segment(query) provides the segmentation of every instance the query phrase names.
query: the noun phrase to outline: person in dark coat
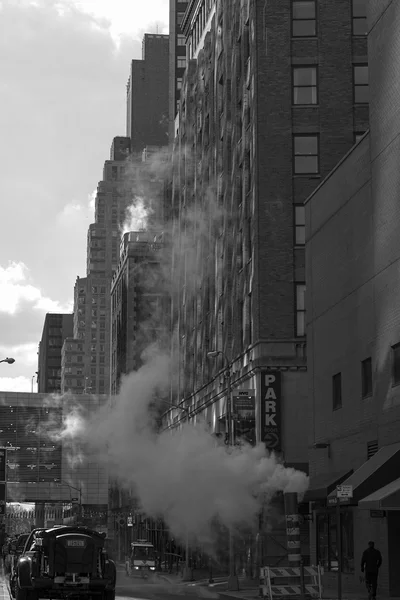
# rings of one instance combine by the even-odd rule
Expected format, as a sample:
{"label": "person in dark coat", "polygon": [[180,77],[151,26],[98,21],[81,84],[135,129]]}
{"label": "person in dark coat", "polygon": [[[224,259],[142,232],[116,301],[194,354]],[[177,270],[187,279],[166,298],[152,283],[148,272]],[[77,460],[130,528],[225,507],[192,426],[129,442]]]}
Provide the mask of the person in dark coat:
{"label": "person in dark coat", "polygon": [[373,599],[376,600],[377,584],[379,569],[382,563],[382,557],[380,551],[376,549],[373,541],[368,542],[368,548],[363,553],[361,561],[361,571],[365,573],[365,580],[367,588],[369,592],[369,598],[372,594]]}

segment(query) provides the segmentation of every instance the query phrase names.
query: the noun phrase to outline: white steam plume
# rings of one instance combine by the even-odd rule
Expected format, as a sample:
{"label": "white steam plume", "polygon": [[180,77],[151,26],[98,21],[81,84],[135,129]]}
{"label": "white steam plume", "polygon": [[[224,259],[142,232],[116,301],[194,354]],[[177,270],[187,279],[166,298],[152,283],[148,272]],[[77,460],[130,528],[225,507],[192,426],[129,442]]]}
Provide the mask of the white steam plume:
{"label": "white steam plume", "polygon": [[123,235],[128,232],[135,231],[145,230],[147,227],[148,221],[152,213],[152,209],[147,205],[142,197],[136,196],[134,200],[133,204],[128,207],[126,213],[126,218],[122,228],[121,234]]}
{"label": "white steam plume", "polygon": [[151,409],[155,397],[164,392],[168,385],[170,364],[167,356],[154,352],[140,370],[127,376],[122,383],[121,390],[111,409],[101,411],[83,427],[67,423],[69,437],[85,431],[84,438],[95,451],[109,461],[111,471],[126,485],[133,488],[144,511],[150,516],[162,516],[175,535],[183,539],[188,531],[192,539],[203,543],[212,542],[212,521],[217,518],[223,525],[235,527],[251,526],[254,522],[263,500],[270,499],[277,491],[297,491],[300,495],[308,488],[308,479],[306,475],[293,469],[283,467],[274,456],[268,456],[263,444],[255,447],[246,446],[228,452],[225,446],[218,445],[214,437],[200,426],[187,425],[172,434],[170,430],[159,434],[154,430],[154,416]]}

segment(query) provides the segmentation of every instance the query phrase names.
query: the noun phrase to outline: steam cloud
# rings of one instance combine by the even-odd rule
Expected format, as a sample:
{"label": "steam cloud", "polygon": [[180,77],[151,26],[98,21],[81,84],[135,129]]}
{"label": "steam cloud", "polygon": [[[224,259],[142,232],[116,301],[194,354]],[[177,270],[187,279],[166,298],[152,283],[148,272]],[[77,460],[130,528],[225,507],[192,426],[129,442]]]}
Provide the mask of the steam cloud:
{"label": "steam cloud", "polygon": [[133,203],[127,208],[126,215],[126,219],[123,225],[121,234],[123,235],[127,233],[133,231],[145,230],[147,227],[148,220],[152,212],[151,208],[145,205],[143,198],[139,197],[135,197]]}
{"label": "steam cloud", "polygon": [[212,523],[214,519],[227,526],[236,527],[253,525],[263,500],[268,500],[278,491],[295,491],[301,494],[308,488],[308,478],[304,473],[285,467],[273,456],[269,456],[263,446],[237,448],[230,452],[223,446],[218,444],[210,432],[200,426],[186,425],[172,434],[167,430],[159,434],[154,429],[154,397],[165,392],[168,385],[170,365],[168,357],[154,351],[140,370],[125,377],[119,395],[114,399],[112,408],[108,407],[87,421],[77,413],[65,423],[61,437],[70,442],[77,436],[86,443],[99,455],[109,462],[111,472],[128,487],[133,488],[142,508],[148,516],[162,517],[176,536],[183,539],[188,532],[192,539],[202,543],[212,543]]}
{"label": "steam cloud", "polygon": [[[110,471],[125,487],[132,490],[142,509],[148,516],[162,517],[175,536],[183,540],[188,533],[192,541],[207,545],[213,542],[213,521],[235,528],[252,527],[255,523],[261,506],[279,491],[304,493],[308,486],[308,477],[303,473],[283,466],[274,455],[269,456],[263,444],[228,448],[220,444],[205,426],[185,424],[182,428],[158,433],[155,423],[161,404],[157,404],[157,399],[168,397],[171,383],[176,377],[182,363],[179,346],[172,352],[160,349],[164,341],[158,339],[155,346],[146,349],[141,368],[123,378],[119,394],[111,399],[111,404],[91,416],[84,415],[79,409],[72,411],[58,435],[63,441],[64,447],[88,448],[109,465]],[[185,209],[180,221],[161,225],[170,241],[169,251],[164,247],[158,258],[164,278],[159,293],[177,294],[179,304],[179,291],[184,279],[188,298],[195,298],[205,277],[218,278],[219,263],[205,258],[212,255],[220,237],[221,226],[226,216],[217,198],[211,181],[197,202]],[[129,209],[123,232],[140,230],[147,227],[157,229],[157,200],[142,180],[139,187],[132,189],[134,201]],[[170,166],[163,153],[158,153],[148,165],[149,171],[160,177]],[[195,161],[185,149],[186,168],[194,169]],[[179,336],[173,322],[172,330],[168,327],[169,342]],[[154,324],[162,335],[159,322]]]}

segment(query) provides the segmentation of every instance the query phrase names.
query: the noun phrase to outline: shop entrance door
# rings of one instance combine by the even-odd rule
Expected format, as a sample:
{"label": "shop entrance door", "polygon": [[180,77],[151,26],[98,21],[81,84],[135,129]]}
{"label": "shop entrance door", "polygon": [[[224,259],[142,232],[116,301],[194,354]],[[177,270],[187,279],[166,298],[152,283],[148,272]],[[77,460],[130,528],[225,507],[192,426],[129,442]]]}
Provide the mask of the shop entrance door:
{"label": "shop entrance door", "polygon": [[399,542],[400,538],[400,511],[387,511],[388,527],[388,557],[384,557],[384,549],[381,550],[383,561],[388,560],[389,572],[389,592],[391,597],[400,597],[400,572],[399,568],[400,560],[400,546]]}

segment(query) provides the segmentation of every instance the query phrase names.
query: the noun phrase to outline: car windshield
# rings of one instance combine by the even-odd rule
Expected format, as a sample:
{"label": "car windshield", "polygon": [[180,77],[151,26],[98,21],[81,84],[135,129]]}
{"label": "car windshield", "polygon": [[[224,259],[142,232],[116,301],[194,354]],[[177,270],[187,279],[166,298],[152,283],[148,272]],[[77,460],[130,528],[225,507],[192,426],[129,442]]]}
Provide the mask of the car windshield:
{"label": "car windshield", "polygon": [[134,559],[143,560],[150,560],[154,559],[154,548],[152,547],[148,547],[134,546],[133,549],[132,554]]}

